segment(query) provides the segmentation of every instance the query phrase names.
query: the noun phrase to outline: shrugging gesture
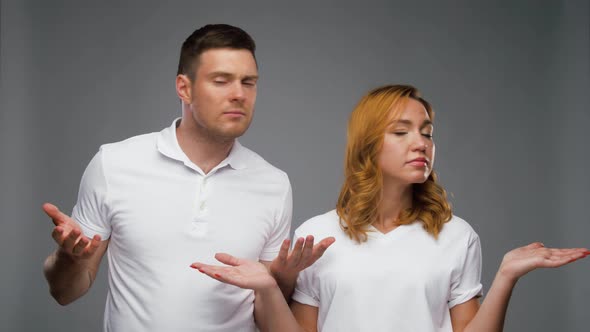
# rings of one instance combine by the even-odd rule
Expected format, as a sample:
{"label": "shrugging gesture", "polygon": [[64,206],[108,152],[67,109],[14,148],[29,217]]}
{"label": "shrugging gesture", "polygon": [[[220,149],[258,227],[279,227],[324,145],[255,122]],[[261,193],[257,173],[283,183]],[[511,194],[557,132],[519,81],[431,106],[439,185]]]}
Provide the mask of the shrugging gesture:
{"label": "shrugging gesture", "polygon": [[[335,241],[333,237],[327,237],[314,246],[314,237],[309,235],[305,238],[298,238],[295,243],[293,249],[289,252],[290,240],[284,240],[277,258],[271,262],[268,269],[264,264],[244,259],[238,258],[226,253],[217,253],[214,258],[227,266],[217,266],[204,264],[196,262],[190,266],[211,277],[232,285],[247,289],[259,290],[277,285],[281,286],[283,293],[291,294],[295,281],[299,272],[310,266],[319,259],[331,244]],[[283,288],[284,285],[290,288],[286,292]]]}
{"label": "shrugging gesture", "polygon": [[314,246],[314,237],[309,235],[305,238],[297,238],[293,248],[289,253],[290,240],[284,240],[277,258],[267,265],[254,261],[238,258],[226,253],[219,253],[215,255],[216,259],[226,266],[220,266],[210,265],[196,262],[190,266],[196,269],[212,278],[231,285],[246,289],[251,289],[255,291],[255,317],[261,331],[302,331],[290,310],[285,299],[290,299],[298,273],[311,265],[319,259],[331,244],[336,240],[332,237],[325,238]]}
{"label": "shrugging gesture", "polygon": [[55,226],[51,234],[58,247],[44,262],[44,273],[49,285],[51,295],[55,298],[58,303],[65,305],[75,300],[87,292],[96,277],[100,262],[108,246],[108,241],[101,241],[99,234],[91,238],[84,236],[79,224],[75,220],[63,213],[54,204],[46,203],[42,206],[44,211],[50,218]]}
{"label": "shrugging gesture", "polygon": [[590,255],[590,251],[586,248],[546,248],[541,242],[535,242],[526,246],[514,249],[508,252],[504,257],[491,287],[480,308],[478,300],[474,299],[451,309],[451,315],[454,331],[464,331],[493,332],[502,331],[509,300],[517,281],[526,274],[538,268],[556,268],[586,257]]}
{"label": "shrugging gesture", "polygon": [[590,255],[590,251],[585,248],[568,248],[564,249],[556,248],[546,248],[541,242],[535,242],[526,246],[515,249],[509,252],[505,255],[500,267],[499,272],[505,277],[511,279],[516,280],[533,270],[539,268],[553,268],[562,266]]}
{"label": "shrugging gesture", "polygon": [[69,255],[74,259],[86,259],[90,257],[95,253],[99,246],[102,238],[98,235],[96,235],[91,239],[83,235],[79,224],[73,219],[59,210],[55,205],[46,202],[43,206],[44,211],[51,219],[55,226],[52,232],[52,237],[59,247],[60,253]]}

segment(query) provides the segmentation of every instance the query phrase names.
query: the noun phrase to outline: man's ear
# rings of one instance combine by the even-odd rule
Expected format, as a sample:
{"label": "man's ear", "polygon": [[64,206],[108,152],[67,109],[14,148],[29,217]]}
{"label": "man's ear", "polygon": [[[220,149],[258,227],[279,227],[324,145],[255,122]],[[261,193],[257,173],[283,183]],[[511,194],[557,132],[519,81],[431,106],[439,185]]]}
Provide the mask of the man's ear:
{"label": "man's ear", "polygon": [[176,78],[176,91],[179,98],[183,103],[187,104],[191,104],[192,100],[192,83],[190,79],[187,75],[182,74],[178,74]]}

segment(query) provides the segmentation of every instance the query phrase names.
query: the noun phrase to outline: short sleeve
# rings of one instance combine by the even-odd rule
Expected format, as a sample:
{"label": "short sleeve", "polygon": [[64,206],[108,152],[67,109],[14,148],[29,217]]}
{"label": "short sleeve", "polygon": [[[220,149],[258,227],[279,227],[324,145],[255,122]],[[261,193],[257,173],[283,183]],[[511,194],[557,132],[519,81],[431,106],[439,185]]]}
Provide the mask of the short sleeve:
{"label": "short sleeve", "polygon": [[271,261],[275,259],[279,252],[283,241],[289,237],[292,215],[292,191],[290,183],[287,177],[285,192],[283,196],[281,209],[277,215],[275,227],[258,259],[262,261]]}
{"label": "short sleeve", "polygon": [[102,147],[88,165],[82,177],[79,189],[77,202],[73,209],[72,218],[77,221],[80,225],[84,234],[90,238],[97,234],[101,236],[102,240],[109,239],[111,232],[111,227],[109,217],[107,201],[107,184],[103,166],[103,156],[104,152]]}
{"label": "short sleeve", "polygon": [[473,298],[482,296],[481,272],[482,268],[481,247],[479,237],[474,233],[470,240],[462,263],[461,270],[456,280],[453,280],[451,287],[451,292],[448,306],[451,308],[457,305],[465,302]]}
{"label": "short sleeve", "polygon": [[[296,283],[295,289],[293,294],[292,299],[300,303],[316,307],[319,307],[320,302],[319,291],[319,281],[317,277],[317,261],[316,263],[305,269],[299,273]],[[302,236],[296,231],[293,238],[292,243],[295,243],[297,238]]]}

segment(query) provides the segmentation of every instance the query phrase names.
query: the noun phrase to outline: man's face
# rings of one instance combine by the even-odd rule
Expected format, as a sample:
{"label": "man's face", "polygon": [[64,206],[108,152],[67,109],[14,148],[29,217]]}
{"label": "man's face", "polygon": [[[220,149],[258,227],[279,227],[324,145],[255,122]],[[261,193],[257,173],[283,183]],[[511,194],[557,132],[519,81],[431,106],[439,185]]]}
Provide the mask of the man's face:
{"label": "man's face", "polygon": [[190,109],[192,117],[199,131],[213,138],[227,140],[236,138],[244,134],[252,120],[257,91],[257,84],[258,74],[256,62],[250,50],[222,48],[208,50],[202,53],[198,60],[195,78],[192,84]]}

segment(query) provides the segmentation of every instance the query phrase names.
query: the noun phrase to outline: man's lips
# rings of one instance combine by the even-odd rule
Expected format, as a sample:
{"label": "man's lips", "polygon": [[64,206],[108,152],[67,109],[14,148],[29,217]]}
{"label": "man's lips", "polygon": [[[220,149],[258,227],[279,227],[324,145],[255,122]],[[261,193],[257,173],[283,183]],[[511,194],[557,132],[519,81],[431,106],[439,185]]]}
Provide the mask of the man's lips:
{"label": "man's lips", "polygon": [[227,111],[222,113],[225,115],[237,117],[240,116],[244,116],[246,115],[245,112],[238,110],[231,110],[233,111]]}

